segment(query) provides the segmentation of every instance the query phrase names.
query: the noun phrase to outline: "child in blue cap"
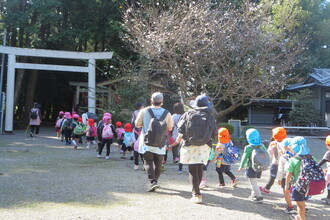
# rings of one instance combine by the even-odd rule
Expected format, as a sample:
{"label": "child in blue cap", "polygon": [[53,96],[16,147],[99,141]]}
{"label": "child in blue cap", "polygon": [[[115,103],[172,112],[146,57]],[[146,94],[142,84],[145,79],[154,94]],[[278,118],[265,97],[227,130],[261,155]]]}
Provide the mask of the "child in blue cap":
{"label": "child in blue cap", "polygon": [[260,191],[257,180],[260,179],[262,172],[260,171],[256,172],[252,167],[252,154],[253,148],[251,147],[259,147],[262,149],[267,150],[265,146],[262,144],[261,139],[259,133],[256,129],[250,129],[246,130],[246,135],[247,141],[250,145],[245,146],[244,151],[239,169],[237,170],[240,171],[246,166],[247,166],[246,172],[245,173],[248,179],[251,186],[251,194],[250,199],[255,202],[259,202],[259,203],[263,201],[263,198]]}

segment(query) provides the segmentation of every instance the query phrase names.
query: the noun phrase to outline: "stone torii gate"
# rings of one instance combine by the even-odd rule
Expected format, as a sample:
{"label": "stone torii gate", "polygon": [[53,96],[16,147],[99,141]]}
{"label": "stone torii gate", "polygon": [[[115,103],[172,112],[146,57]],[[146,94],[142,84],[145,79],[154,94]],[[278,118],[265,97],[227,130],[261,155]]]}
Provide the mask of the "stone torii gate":
{"label": "stone torii gate", "polygon": [[[113,55],[113,52],[89,52],[91,53],[84,52],[62,51],[39,49],[32,49],[12,47],[0,46],[0,53],[8,54],[7,88],[6,93],[6,103],[5,126],[5,133],[12,133],[13,131],[14,94],[15,80],[15,69],[23,69],[46,70],[51,71],[74,72],[81,72],[88,73],[88,111],[95,113],[96,107],[95,92],[96,94],[96,83],[95,68],[96,60],[103,59],[111,59]],[[45,64],[25,63],[20,63],[16,62],[16,56],[43,57],[53,58],[70,59],[79,59],[88,61],[88,67],[80,66],[56,65]]]}

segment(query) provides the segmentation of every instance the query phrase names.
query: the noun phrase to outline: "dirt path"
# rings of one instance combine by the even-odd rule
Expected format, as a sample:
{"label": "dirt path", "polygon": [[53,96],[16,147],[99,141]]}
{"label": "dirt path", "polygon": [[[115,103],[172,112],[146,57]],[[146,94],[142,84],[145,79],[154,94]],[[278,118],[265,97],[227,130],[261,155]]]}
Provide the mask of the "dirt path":
{"label": "dirt path", "polygon": [[[161,188],[154,193],[146,193],[147,177],[143,170],[134,170],[132,161],[120,159],[116,148],[112,146],[110,160],[97,159],[95,149],[87,149],[82,147],[75,150],[71,147],[64,146],[62,142],[53,137],[53,131],[49,129],[43,129],[39,138],[31,138],[24,136],[24,131],[16,131],[14,135],[0,135],[0,219],[157,219],[280,219],[291,219],[282,211],[285,207],[279,186],[274,185],[270,194],[264,196],[264,204],[255,204],[247,199],[250,193],[250,189],[243,172],[237,173],[237,164],[232,169],[240,180],[239,187],[234,190],[230,185],[229,177],[224,176],[228,187],[223,189],[215,188],[218,181],[213,163],[209,166],[207,175],[209,188],[203,192],[203,204],[199,205],[189,203],[191,186],[190,186],[187,173],[181,174],[176,173],[177,166],[171,163],[172,159],[171,154],[160,179]],[[308,219],[330,219],[330,207],[320,202],[321,195],[314,197],[306,203],[309,209]],[[313,154],[322,155],[325,151],[322,139],[308,139]],[[265,172],[260,185],[264,185],[268,178],[268,172]],[[268,128],[260,132],[262,136],[268,134]]]}

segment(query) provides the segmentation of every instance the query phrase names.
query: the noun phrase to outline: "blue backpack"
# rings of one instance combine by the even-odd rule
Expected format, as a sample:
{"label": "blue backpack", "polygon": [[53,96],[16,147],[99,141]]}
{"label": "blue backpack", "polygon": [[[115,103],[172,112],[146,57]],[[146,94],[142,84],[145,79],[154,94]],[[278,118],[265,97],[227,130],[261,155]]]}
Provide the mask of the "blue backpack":
{"label": "blue backpack", "polygon": [[223,154],[223,159],[226,163],[230,164],[234,164],[240,161],[241,156],[240,155],[240,150],[231,142],[233,141],[229,141],[226,145],[225,143],[225,148]]}

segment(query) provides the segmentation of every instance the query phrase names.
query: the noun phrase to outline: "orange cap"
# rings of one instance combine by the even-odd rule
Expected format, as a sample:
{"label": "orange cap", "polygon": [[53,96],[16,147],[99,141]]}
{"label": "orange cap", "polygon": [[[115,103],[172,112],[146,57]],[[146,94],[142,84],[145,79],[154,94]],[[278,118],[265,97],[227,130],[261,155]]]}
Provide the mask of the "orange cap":
{"label": "orange cap", "polygon": [[286,138],[286,130],[282,127],[276,127],[278,128],[274,128],[272,131],[273,135],[273,137],[275,140],[280,142]]}
{"label": "orange cap", "polygon": [[330,145],[330,136],[329,134],[326,138],[326,145]]}
{"label": "orange cap", "polygon": [[218,141],[223,144],[225,144],[229,142],[230,140],[230,136],[229,132],[227,128],[220,128],[218,131]]}

